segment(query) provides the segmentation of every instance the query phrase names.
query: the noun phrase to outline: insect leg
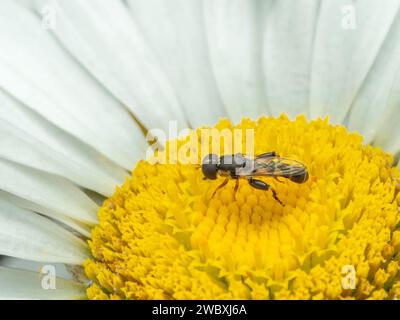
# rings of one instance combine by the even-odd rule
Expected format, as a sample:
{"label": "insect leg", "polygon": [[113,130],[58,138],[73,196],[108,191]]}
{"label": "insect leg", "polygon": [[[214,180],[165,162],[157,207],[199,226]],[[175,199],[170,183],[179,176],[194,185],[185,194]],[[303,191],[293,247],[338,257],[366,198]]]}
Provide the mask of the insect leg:
{"label": "insect leg", "polygon": [[277,201],[283,206],[285,206],[282,202],[277,196],[277,195],[276,191],[272,188],[271,189],[273,196],[273,198]]}
{"label": "insect leg", "polygon": [[271,190],[273,195],[273,198],[277,201],[283,206],[285,206],[284,205],[278,197],[276,192],[271,186],[264,182],[263,181],[251,178],[249,178],[248,181],[251,186],[257,189],[266,190]]}
{"label": "insect leg", "polygon": [[236,196],[239,186],[239,179],[236,179],[236,181],[234,189],[234,193],[233,197],[235,201],[236,200]]}
{"label": "insect leg", "polygon": [[270,189],[270,185],[260,180],[255,179],[251,177],[252,178],[248,178],[248,181],[250,185],[254,188],[262,190],[266,190],[266,191]]}
{"label": "insect leg", "polygon": [[218,190],[222,188],[228,183],[229,179],[230,178],[226,178],[222,183],[221,185],[217,187],[217,188],[213,193],[211,197],[211,199],[212,199]]}
{"label": "insect leg", "polygon": [[277,178],[279,177],[274,176],[274,179],[279,182],[281,183],[285,183]]}

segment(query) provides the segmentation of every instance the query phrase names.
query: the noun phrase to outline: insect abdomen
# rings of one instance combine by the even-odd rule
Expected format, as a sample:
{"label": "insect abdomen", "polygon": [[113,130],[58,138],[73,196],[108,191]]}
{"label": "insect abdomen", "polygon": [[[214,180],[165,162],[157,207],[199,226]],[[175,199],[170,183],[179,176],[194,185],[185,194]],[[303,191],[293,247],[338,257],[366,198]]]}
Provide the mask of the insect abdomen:
{"label": "insect abdomen", "polygon": [[300,183],[299,184],[306,182],[308,180],[309,176],[307,171],[305,171],[299,174],[288,177],[290,180],[296,183]]}

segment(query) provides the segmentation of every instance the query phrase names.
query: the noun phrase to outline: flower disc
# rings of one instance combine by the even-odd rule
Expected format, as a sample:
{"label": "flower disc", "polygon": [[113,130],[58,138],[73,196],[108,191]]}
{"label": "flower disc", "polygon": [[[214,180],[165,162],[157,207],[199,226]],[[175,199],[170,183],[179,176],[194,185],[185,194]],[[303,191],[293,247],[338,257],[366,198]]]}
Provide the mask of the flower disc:
{"label": "flower disc", "polygon": [[[153,164],[145,160],[138,163],[131,177],[104,203],[99,213],[100,224],[93,229],[90,244],[93,257],[85,263],[86,274],[94,282],[88,290],[89,299],[288,299],[395,298],[400,292],[398,268],[398,254],[400,247],[400,231],[396,229],[399,221],[398,170],[392,166],[393,158],[376,147],[362,145],[362,136],[347,131],[343,126],[331,126],[327,120],[306,121],[302,116],[291,122],[285,115],[278,118],[261,117],[258,121],[243,120],[237,127],[225,120],[218,122],[216,129],[254,129],[255,154],[274,151],[285,157],[303,162],[307,166],[310,178],[304,184],[297,184],[287,179],[260,178],[275,189],[284,206],[274,200],[271,192],[252,188],[245,180],[241,180],[238,192],[234,198],[234,179],[211,197],[224,178],[204,181],[201,170],[193,164]],[[172,142],[182,147],[186,139]]]}

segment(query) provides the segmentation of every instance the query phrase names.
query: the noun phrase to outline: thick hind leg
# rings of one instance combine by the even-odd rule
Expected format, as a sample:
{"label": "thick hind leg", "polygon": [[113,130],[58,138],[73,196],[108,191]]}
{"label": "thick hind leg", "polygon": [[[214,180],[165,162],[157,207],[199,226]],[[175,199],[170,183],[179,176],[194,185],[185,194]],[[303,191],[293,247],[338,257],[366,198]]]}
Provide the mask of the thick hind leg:
{"label": "thick hind leg", "polygon": [[274,199],[279,202],[283,207],[284,205],[280,199],[277,196],[276,192],[271,186],[264,182],[263,181],[252,178],[249,178],[248,181],[251,186],[257,189],[264,190],[266,191],[271,190],[272,194]]}

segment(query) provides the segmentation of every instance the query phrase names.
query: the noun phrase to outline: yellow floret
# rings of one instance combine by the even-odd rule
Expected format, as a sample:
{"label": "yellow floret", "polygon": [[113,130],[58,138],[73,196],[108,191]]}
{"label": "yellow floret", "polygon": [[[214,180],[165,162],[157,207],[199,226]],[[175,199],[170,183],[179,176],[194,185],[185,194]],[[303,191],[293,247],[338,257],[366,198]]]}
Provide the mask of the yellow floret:
{"label": "yellow floret", "polygon": [[[233,192],[235,181],[231,181],[211,199],[211,195],[224,178],[204,181],[201,171],[194,164],[152,164],[146,161],[139,162],[128,180],[104,204],[99,212],[100,223],[92,230],[92,238],[89,243],[93,257],[85,262],[86,275],[94,282],[87,292],[90,299],[353,299],[371,299],[398,298],[400,293],[398,255],[400,249],[399,210],[395,195],[399,172],[393,166],[393,157],[377,148],[363,145],[361,136],[347,131],[343,126],[331,126],[327,120],[306,121],[302,116],[291,122],[285,115],[278,118],[263,117],[256,121],[245,119],[236,127],[224,119],[215,126],[219,129],[254,129],[255,154],[274,150],[282,156],[304,162],[311,177],[305,184],[297,184],[286,179],[279,182],[271,178],[261,178],[273,186],[285,207],[274,200],[271,193],[251,188],[245,181],[241,182],[236,198]],[[175,142],[182,146],[185,138]]]}

